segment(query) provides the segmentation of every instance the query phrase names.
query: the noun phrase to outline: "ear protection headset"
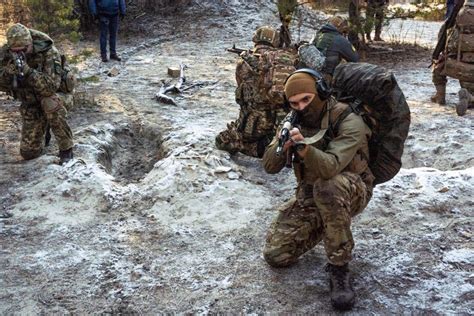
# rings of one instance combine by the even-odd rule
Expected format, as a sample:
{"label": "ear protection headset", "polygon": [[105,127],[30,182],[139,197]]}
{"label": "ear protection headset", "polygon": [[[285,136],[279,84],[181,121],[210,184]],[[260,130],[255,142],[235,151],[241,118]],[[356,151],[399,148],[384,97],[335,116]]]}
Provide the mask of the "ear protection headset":
{"label": "ear protection headset", "polygon": [[[319,98],[323,101],[328,99],[331,95],[332,91],[328,84],[324,79],[320,72],[310,68],[302,68],[295,71],[288,76],[285,81],[285,85],[291,76],[298,73],[305,73],[310,75],[315,79],[316,85],[316,90]],[[285,107],[289,107],[289,103],[285,94]]]}

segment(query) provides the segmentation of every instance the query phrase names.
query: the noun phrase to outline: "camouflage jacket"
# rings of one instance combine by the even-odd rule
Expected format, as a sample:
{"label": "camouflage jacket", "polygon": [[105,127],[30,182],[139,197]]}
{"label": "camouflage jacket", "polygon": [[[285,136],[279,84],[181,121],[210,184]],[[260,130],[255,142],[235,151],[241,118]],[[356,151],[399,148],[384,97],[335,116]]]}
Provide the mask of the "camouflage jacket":
{"label": "camouflage jacket", "polygon": [[[322,130],[323,136],[317,142],[311,145],[304,159],[294,159],[293,164],[295,175],[298,181],[298,188],[303,184],[313,184],[318,178],[329,179],[342,172],[350,172],[361,175],[366,184],[372,185],[373,177],[368,166],[369,156],[369,152],[368,141],[372,133],[370,129],[359,115],[351,113],[337,123],[338,118],[348,106],[346,103],[337,102],[331,98],[327,106],[325,113],[320,121],[314,124],[316,128],[301,124],[301,133],[305,138],[312,137]],[[284,167],[286,160],[286,155],[276,156],[276,150],[278,143],[276,136],[268,146],[263,157],[263,166],[267,173],[278,173]],[[327,129],[326,133],[323,132]]]}
{"label": "camouflage jacket", "polygon": [[[61,82],[61,75],[62,71],[61,64],[61,58],[60,54],[53,44],[53,40],[47,35],[38,31],[30,29],[33,40],[33,52],[26,55],[26,62],[31,70],[24,79],[18,82],[18,87],[13,92],[14,96],[25,104],[32,104],[40,102],[43,97],[51,96],[59,89]],[[3,67],[12,62],[11,57],[8,53],[8,49],[5,45],[2,49],[3,58],[1,62],[0,73],[0,77],[5,81],[13,82],[13,77],[5,73]],[[11,90],[14,90],[12,85]]]}

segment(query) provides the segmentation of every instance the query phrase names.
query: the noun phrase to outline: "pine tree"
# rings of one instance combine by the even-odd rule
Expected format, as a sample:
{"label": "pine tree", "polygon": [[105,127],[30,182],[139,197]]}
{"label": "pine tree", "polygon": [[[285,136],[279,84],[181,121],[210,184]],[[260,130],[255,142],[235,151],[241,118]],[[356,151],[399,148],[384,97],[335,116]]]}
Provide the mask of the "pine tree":
{"label": "pine tree", "polygon": [[26,0],[26,3],[31,13],[33,25],[34,28],[53,36],[64,36],[69,39],[74,41],[79,39],[80,35],[78,32],[80,25],[80,21],[73,16],[74,0]]}

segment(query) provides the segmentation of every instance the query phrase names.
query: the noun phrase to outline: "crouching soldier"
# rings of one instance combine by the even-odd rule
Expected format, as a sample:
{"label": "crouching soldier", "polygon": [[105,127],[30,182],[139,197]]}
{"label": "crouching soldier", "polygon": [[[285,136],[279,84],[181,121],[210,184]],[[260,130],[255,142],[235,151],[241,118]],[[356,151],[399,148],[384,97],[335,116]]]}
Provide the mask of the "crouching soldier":
{"label": "crouching soldier", "polygon": [[58,142],[60,164],[68,161],[73,158],[73,137],[72,132],[66,120],[67,111],[64,105],[63,99],[58,92],[61,84],[62,67],[61,56],[53,44],[53,40],[44,33],[28,28],[21,24],[15,24],[7,30],[7,43],[0,52],[2,58],[0,66],[0,90],[8,93],[21,102],[20,110],[22,118],[22,124],[20,150],[21,156],[26,160],[35,158],[41,155],[45,145],[45,136],[49,127]]}
{"label": "crouching soldier", "polygon": [[276,121],[287,113],[283,106],[283,90],[285,78],[296,69],[297,57],[296,50],[289,48],[280,48],[280,36],[277,30],[268,26],[261,26],[255,32],[252,39],[255,45],[252,50],[241,53],[236,69],[236,77],[237,87],[235,93],[236,102],[241,106],[238,119],[228,124],[227,129],[219,133],[215,139],[216,147],[221,150],[225,150],[232,154],[239,152],[249,156],[261,158],[267,145],[269,144],[275,133]]}
{"label": "crouching soldier", "polygon": [[[295,197],[283,206],[269,229],[263,253],[267,263],[274,267],[286,267],[295,263],[299,257],[323,241],[328,261],[327,270],[330,276],[330,295],[333,306],[338,309],[352,309],[355,298],[349,274],[349,264],[354,243],[351,231],[351,218],[364,210],[372,196],[374,176],[368,166],[369,153],[368,142],[371,135],[371,130],[360,116],[347,110],[349,105],[337,101],[331,96],[321,74],[311,69],[300,69],[289,76],[285,85],[285,94],[292,112],[287,116],[272,142],[267,147],[263,157],[263,164],[266,172],[273,174],[278,173],[291,161],[298,184]],[[285,128],[290,138],[283,145],[282,140]],[[287,119],[296,116],[297,120]]]}

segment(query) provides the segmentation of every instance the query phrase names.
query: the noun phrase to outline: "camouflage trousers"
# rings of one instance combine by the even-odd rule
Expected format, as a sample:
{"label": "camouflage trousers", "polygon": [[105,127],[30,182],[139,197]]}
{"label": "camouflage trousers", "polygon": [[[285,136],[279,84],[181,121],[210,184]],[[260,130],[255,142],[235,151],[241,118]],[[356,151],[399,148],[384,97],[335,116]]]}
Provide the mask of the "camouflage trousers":
{"label": "camouflage trousers", "polygon": [[[329,262],[335,265],[343,265],[351,260],[351,255],[354,244],[350,226],[352,217],[362,212],[368,203],[372,195],[372,187],[367,186],[359,175],[348,172],[344,172],[328,180],[318,179],[313,185],[300,186],[299,191],[307,191],[297,193],[297,197],[283,205],[267,234],[266,242],[263,252],[265,260],[273,267],[285,267],[295,263],[300,256],[314,247],[322,240]],[[297,198],[303,194],[304,198]]]}
{"label": "camouflage trousers", "polygon": [[250,111],[248,114],[241,110],[238,119],[228,124],[227,129],[221,132],[215,138],[216,148],[227,151],[232,154],[239,152],[249,156],[260,158],[262,157],[266,146],[270,143],[276,132],[276,122],[277,114],[275,110],[261,111]]}
{"label": "camouflage trousers", "polygon": [[[67,150],[73,147],[73,137],[72,132],[66,120],[67,112],[65,106],[69,106],[72,101],[72,95],[65,95],[61,93],[57,93],[49,97],[45,97],[39,102],[30,101],[21,103],[20,110],[22,118],[22,125],[20,147],[20,154],[26,160],[35,158],[40,156],[45,145],[45,137],[47,129],[49,127],[57,141],[60,152],[61,151]],[[4,78],[0,76],[0,91],[11,92],[11,83]],[[35,100],[34,96],[30,94],[24,97],[29,100]]]}
{"label": "camouflage trousers", "polygon": [[20,148],[20,154],[25,159],[32,159],[41,155],[45,144],[45,136],[47,128],[50,128],[57,141],[58,145],[60,151],[64,151],[73,147],[73,137],[72,132],[66,120],[67,111],[62,100],[56,95],[42,99],[41,104],[28,105],[24,104],[20,105],[20,110],[22,117],[22,126]]}

